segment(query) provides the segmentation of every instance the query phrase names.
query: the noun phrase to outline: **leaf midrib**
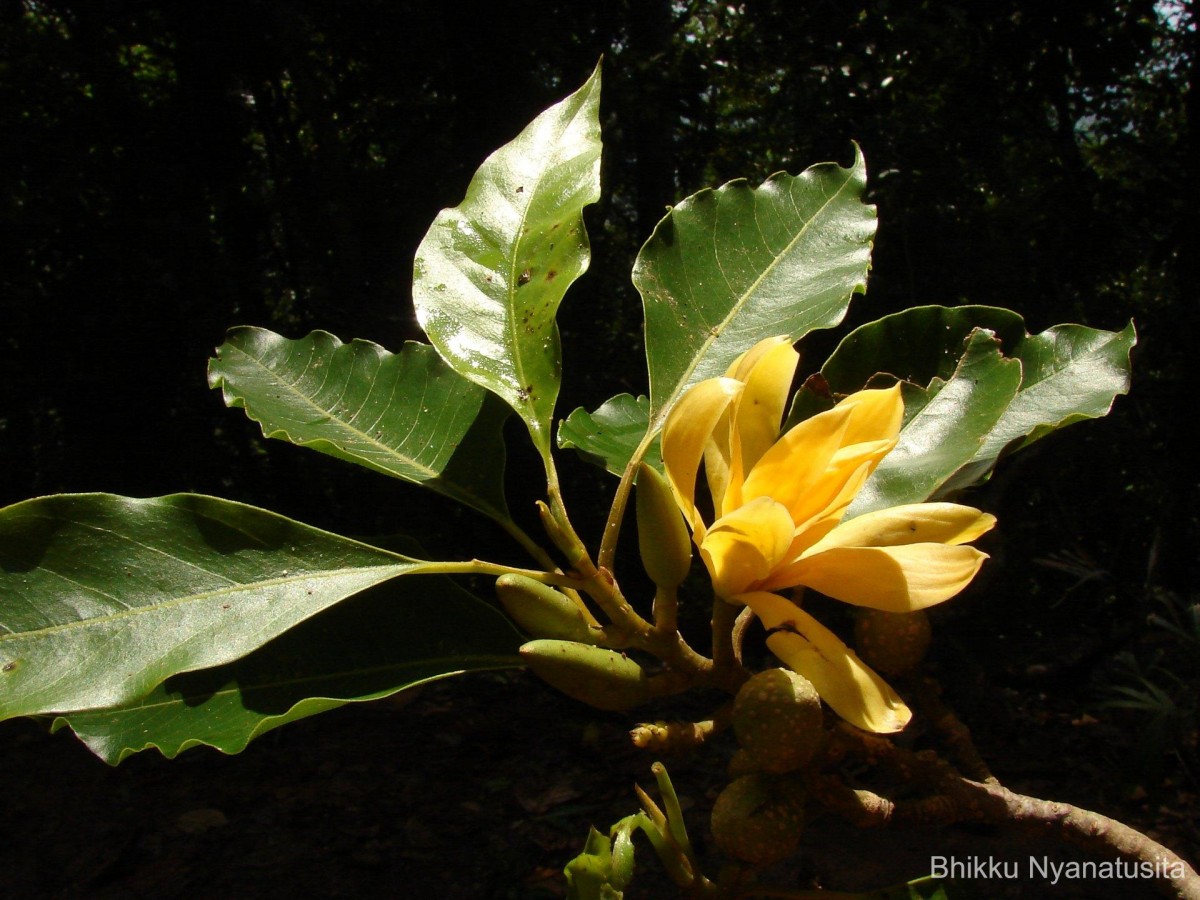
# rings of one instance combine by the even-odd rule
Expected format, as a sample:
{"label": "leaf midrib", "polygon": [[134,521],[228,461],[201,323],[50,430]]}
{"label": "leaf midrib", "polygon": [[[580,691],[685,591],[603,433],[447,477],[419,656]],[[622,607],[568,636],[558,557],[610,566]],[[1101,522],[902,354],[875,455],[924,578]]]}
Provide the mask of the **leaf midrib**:
{"label": "leaf midrib", "polygon": [[[0,637],[0,642],[63,633],[81,628],[98,627],[138,615],[146,615],[178,607],[188,603],[205,601],[238,594],[242,592],[300,583],[310,583],[315,580],[334,580],[348,573],[364,573],[393,570],[397,575],[419,568],[421,563],[394,563],[375,566],[341,567],[335,570],[312,572],[251,582],[239,582],[223,588],[195,593],[151,605],[131,607],[112,614],[67,622],[29,631],[14,632]],[[43,566],[43,570],[55,575],[60,574]],[[89,591],[96,590],[86,585]]]}
{"label": "leaf midrib", "polygon": [[[302,400],[314,411],[325,415],[352,436],[357,436],[359,441],[381,450],[383,455],[394,459],[420,472],[429,480],[437,479],[439,472],[418,462],[414,458],[403,455],[394,448],[355,427],[329,410],[321,406],[297,387],[299,381],[293,382],[279,376],[277,372],[262,361],[231,341],[228,346],[255,365],[260,372],[272,377],[276,383],[287,388],[292,395]],[[328,439],[318,438],[306,442],[295,440],[286,427],[276,427],[269,437],[279,434],[285,435],[289,442],[302,445]],[[268,424],[246,405],[246,413],[262,426]],[[378,376],[378,369],[373,377],[370,390],[374,389]],[[225,387],[234,388],[223,374],[222,382]],[[245,404],[249,398],[239,391],[237,395]],[[334,355],[339,350],[350,345],[341,344],[333,350]]]}
{"label": "leaf midrib", "polygon": [[[661,407],[654,414],[648,436],[656,433],[702,359],[708,355],[708,351],[735,317],[744,307],[763,281],[795,247],[817,220],[821,218],[830,205],[841,196],[854,177],[854,169],[845,170],[838,167],[844,174],[843,182],[809,218],[782,250],[774,256],[772,261],[740,296],[720,323],[709,331],[709,336],[702,342],[699,352],[694,354],[690,363],[684,370]],[[789,202],[794,203],[792,187],[801,176],[791,177],[788,189]],[[756,202],[759,188],[753,190]]]}
{"label": "leaf midrib", "polygon": [[[591,95],[589,91],[588,97],[582,98],[568,121],[560,127],[556,136],[555,151],[539,169],[533,190],[528,192],[528,201],[521,209],[517,238],[512,245],[507,283],[506,321],[510,346],[513,351],[514,367],[518,382],[516,395],[519,400],[528,381],[523,351],[524,344],[520,339],[516,311],[516,294],[519,287],[517,268],[520,251],[529,237],[524,230],[531,210],[543,184],[548,176],[551,161],[556,162],[562,158],[556,141],[569,131],[587,106],[587,100]],[[531,395],[527,394],[520,401],[528,414],[528,418],[537,420],[539,430],[548,427],[549,422],[540,421]],[[576,215],[582,220],[582,210]],[[550,321],[555,321],[552,313]]]}

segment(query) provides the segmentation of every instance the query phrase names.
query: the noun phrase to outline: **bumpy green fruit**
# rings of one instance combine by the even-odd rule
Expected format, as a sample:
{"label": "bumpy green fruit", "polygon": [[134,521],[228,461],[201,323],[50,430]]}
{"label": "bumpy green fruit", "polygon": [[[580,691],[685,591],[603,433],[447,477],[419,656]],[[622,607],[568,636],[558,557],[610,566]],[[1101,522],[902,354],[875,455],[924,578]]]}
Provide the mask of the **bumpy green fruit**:
{"label": "bumpy green fruit", "polygon": [[496,584],[497,595],[508,614],[520,627],[535,637],[565,640],[592,644],[596,643],[600,632],[590,627],[581,610],[571,599],[558,590],[525,576],[509,573],[498,578]]}
{"label": "bumpy green fruit", "polygon": [[602,710],[621,711],[633,708],[651,697],[646,674],[639,664],[618,652],[598,647],[560,640],[536,640],[524,644],[519,651],[523,661],[533,672],[551,685],[569,696]]}
{"label": "bumpy green fruit", "polygon": [[761,866],[778,862],[792,853],[799,842],[803,827],[803,797],[797,786],[789,781],[761,774],[751,774],[739,778],[729,784],[718,797],[711,814],[711,830],[716,843],[724,853],[741,861]]}
{"label": "bumpy green fruit", "polygon": [[809,680],[789,670],[777,668],[763,671],[751,677],[738,691],[732,714],[734,731],[748,758],[747,763],[759,771],[777,773],[793,771],[807,764],[824,739],[823,718],[819,696]]}
{"label": "bumpy green fruit", "polygon": [[873,668],[886,675],[901,676],[911,673],[924,657],[931,641],[931,629],[928,616],[924,610],[905,613],[891,613],[862,607],[857,613],[854,632],[856,649],[860,658]]}

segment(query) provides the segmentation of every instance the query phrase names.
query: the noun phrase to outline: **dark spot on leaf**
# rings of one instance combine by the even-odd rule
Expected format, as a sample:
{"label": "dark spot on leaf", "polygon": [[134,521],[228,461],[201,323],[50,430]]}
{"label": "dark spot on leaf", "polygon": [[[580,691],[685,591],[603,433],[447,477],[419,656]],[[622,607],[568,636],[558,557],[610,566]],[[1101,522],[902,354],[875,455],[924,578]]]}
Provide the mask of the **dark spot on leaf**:
{"label": "dark spot on leaf", "polygon": [[10,661],[5,663],[1,670],[4,672],[11,672],[15,670],[18,666],[18,661]]}
{"label": "dark spot on leaf", "polygon": [[524,189],[523,186],[518,186],[516,189],[516,193],[523,193]]}
{"label": "dark spot on leaf", "polygon": [[546,273],[545,280],[548,282],[553,280],[557,275],[557,271],[552,269]]}
{"label": "dark spot on leaf", "polygon": [[531,279],[531,273],[529,269],[525,269],[521,274],[518,279],[518,285],[524,285],[528,283]]}

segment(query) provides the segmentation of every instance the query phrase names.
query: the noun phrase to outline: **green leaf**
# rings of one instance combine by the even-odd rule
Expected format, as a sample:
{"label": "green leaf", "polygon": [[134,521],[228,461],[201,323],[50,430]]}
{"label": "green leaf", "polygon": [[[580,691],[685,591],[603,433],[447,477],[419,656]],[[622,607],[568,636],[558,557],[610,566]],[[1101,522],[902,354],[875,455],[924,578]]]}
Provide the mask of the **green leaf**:
{"label": "green leaf", "polygon": [[175,495],[153,499],[130,499],[101,493],[37,498],[0,510],[0,718],[119,706],[143,696],[173,674],[232,662],[330,605],[391,578],[428,569],[431,564],[374,548],[247,505],[198,495]]}
{"label": "green leaf", "polygon": [[863,292],[876,222],[874,208],[861,202],[867,176],[862,156],[859,152],[849,170],[830,163],[813,166],[798,176],[777,173],[756,189],[741,180],[693,195],[674,207],[658,225],[638,256],[633,277],[645,307],[647,353],[650,379],[651,428],[657,432],[670,408],[687,387],[703,379],[721,375],[736,357],[765,337],[785,334],[796,340],[813,330],[841,322],[853,294]]}
{"label": "green leaf", "polygon": [[[1137,339],[1132,322],[1120,332],[1109,332],[1076,325],[1059,325],[1037,335],[1027,334],[1022,317],[1008,310],[981,306],[948,307],[929,306],[906,310],[860,327],[844,339],[820,371],[832,390],[842,395],[862,388],[879,371],[920,386],[950,377],[959,364],[964,343],[976,329],[988,329],[998,336],[1003,354],[1020,362],[1022,370],[1021,384],[1014,397],[984,437],[972,458],[937,487],[941,494],[974,484],[988,474],[1002,453],[1015,451],[1066,425],[1107,414],[1116,396],[1129,390],[1130,352]],[[788,423],[800,420],[800,410],[812,407],[798,394]]]}
{"label": "green leaf", "polygon": [[[650,401],[646,396],[633,397],[630,393],[614,396],[591,414],[579,407],[560,424],[557,443],[561,449],[575,449],[588,461],[605,468],[620,477],[647,431],[649,421]],[[662,465],[659,447],[656,441],[644,455],[644,461],[661,471]]]}
{"label": "green leaf", "polygon": [[887,454],[847,511],[847,518],[902,504],[921,502],[931,496],[951,476],[972,459],[1012,401],[1021,382],[1021,364],[1003,357],[994,333],[980,329],[971,333],[959,364],[948,380],[933,379],[927,389],[909,386],[904,392],[905,418],[896,448]]}
{"label": "green leaf", "polygon": [[372,588],[308,619],[242,659],[214,668],[173,676],[145,697],[117,708],[65,714],[55,720],[54,728],[68,726],[99,756],[113,766],[131,754],[154,747],[170,758],[193,746],[207,745],[229,754],[241,752],[250,741],[284,724],[353,702],[377,699],[425,682],[466,672],[520,666],[515,652],[522,639],[500,613],[443,576],[394,581]]}
{"label": "green leaf", "polygon": [[564,871],[566,877],[568,900],[618,900],[623,896],[620,890],[613,887],[611,881],[613,864],[610,839],[591,826],[583,851],[565,866]]}
{"label": "green leaf", "polygon": [[1117,395],[1127,393],[1130,385],[1130,353],[1136,342],[1136,332],[1131,321],[1121,332],[1109,332],[1072,324],[1057,325],[1035,336],[1026,336],[1011,353],[1023,363],[1024,374],[1020,392],[982,448],[977,459],[993,459],[1012,441],[1024,437],[1019,446],[1024,447],[1055,430],[1085,419],[1102,417],[1110,411]]}
{"label": "green leaf", "polygon": [[518,137],[491,155],[476,173],[460,206],[440,212],[415,254],[413,297],[418,320],[443,358],[464,377],[498,394],[523,417],[540,452],[549,453],[551,417],[561,381],[561,349],[555,314],[568,286],[589,266],[590,248],[582,217],[583,208],[599,199],[600,130],[599,126],[600,66],[577,92],[540,114]]}
{"label": "green leaf", "polygon": [[321,330],[295,341],[261,328],[242,327],[231,330],[209,365],[209,386],[220,388],[227,406],[243,408],[268,437],[286,440],[432,489],[502,521],[509,519],[503,492],[504,446],[500,431],[507,410],[489,400],[486,391],[459,376],[427,345],[409,342],[395,355],[373,343],[357,340],[347,344]]}

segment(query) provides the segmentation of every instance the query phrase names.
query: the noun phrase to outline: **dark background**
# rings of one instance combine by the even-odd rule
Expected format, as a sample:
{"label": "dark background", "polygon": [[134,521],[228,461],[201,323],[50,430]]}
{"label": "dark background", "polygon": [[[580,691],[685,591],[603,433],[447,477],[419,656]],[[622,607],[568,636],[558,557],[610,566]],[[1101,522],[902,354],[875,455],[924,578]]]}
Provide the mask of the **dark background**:
{"label": "dark background", "polygon": [[[231,324],[258,324],[296,338],[315,328],[396,348],[419,336],[409,299],[413,251],[438,209],[459,203],[475,167],[543,108],[579,86],[603,53],[604,200],[587,212],[593,268],[570,292],[560,314],[567,372],[558,414],[645,386],[639,299],[628,278],[634,256],[667,205],[703,187],[852,157],[852,139],[864,148],[880,222],[869,292],[852,306],[852,324],[924,303],[1005,305],[1023,314],[1032,332],[1067,320],[1116,331],[1132,316],[1140,330],[1132,392],[1105,421],[1076,426],[1023,454],[972,500],[1001,516],[986,580],[939,615],[945,639],[934,661],[964,683],[984,684],[1012,733],[1030,725],[1029,697],[1050,697],[1106,727],[1104,745],[1078,750],[1095,766],[1096,802],[1133,796],[1170,807],[1197,793],[1196,670],[1197,483],[1187,426],[1197,409],[1190,363],[1197,330],[1195,216],[1199,198],[1192,117],[1197,55],[1194,4],[1132,0],[715,3],[655,0],[521,0],[465,11],[459,4],[371,0],[2,2],[0,6],[0,386],[0,504],[52,492],[104,490],[142,497],[187,490],[246,500],[346,534],[391,533],[413,522],[439,549],[434,522],[449,526],[445,552],[512,552],[483,522],[409,486],[271,441],[204,387],[204,363]],[[565,458],[567,500],[588,539],[598,534],[612,480]],[[536,470],[512,427],[509,478],[515,512],[528,523]],[[1150,684],[1168,699],[1133,711],[1103,705]],[[66,766],[88,754],[59,735],[51,744]],[[816,337],[804,364],[815,369],[834,339]],[[0,731],[34,741],[23,722]]]}

